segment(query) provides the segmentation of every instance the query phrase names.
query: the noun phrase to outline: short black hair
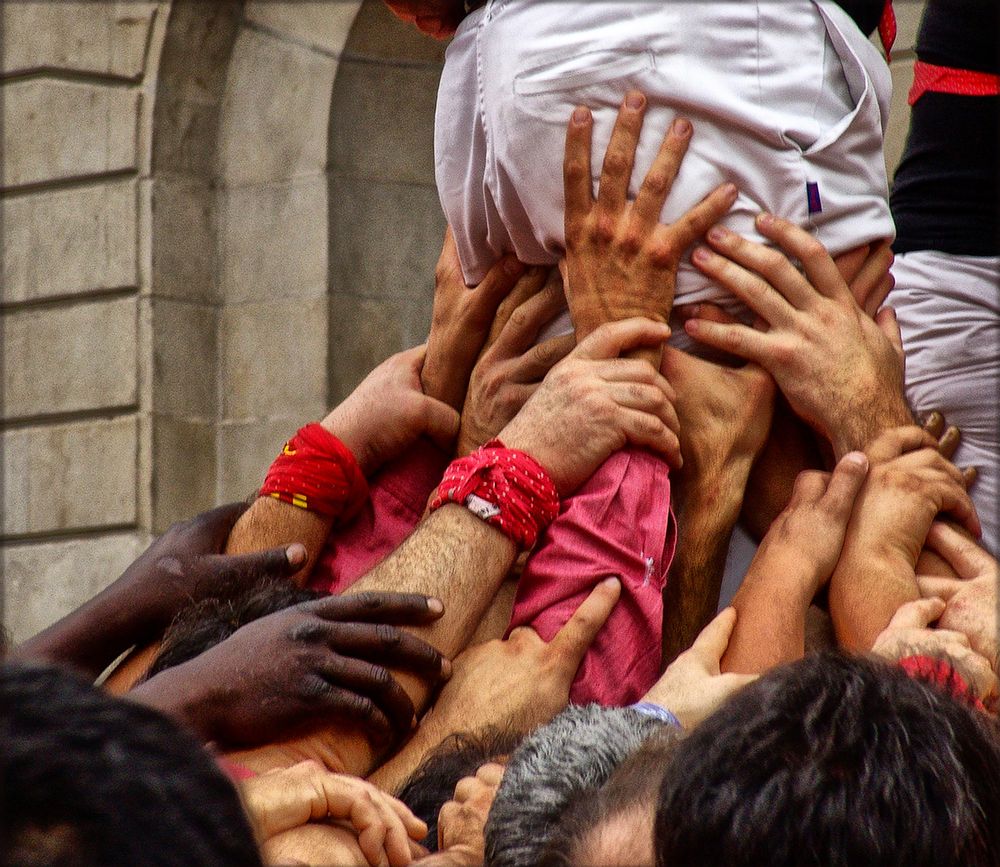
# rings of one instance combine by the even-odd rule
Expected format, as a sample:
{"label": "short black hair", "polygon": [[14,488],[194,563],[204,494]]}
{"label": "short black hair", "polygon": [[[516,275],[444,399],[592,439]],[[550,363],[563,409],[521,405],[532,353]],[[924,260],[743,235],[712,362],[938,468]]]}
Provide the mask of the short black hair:
{"label": "short black hair", "polygon": [[74,674],[53,667],[11,664],[0,667],[0,866],[5,867],[119,867],[262,864],[252,831],[236,790],[211,757],[191,735],[154,710],[107,695]]}
{"label": "short black hair", "polygon": [[677,746],[663,779],[655,822],[656,864],[669,867],[822,865],[826,867],[975,867],[1000,863],[1000,748],[996,723],[955,696],[879,660],[823,652],[777,669],[740,691]]}
{"label": "short black hair", "polygon": [[207,598],[184,608],[177,615],[165,634],[160,648],[146,675],[147,679],[166,669],[186,662],[225,640],[243,626],[255,620],[297,604],[314,600],[328,594],[300,587],[283,578],[266,578],[247,590],[231,598]]}
{"label": "short black hair", "polygon": [[511,729],[492,728],[479,732],[462,732],[452,734],[427,755],[395,795],[416,815],[427,824],[428,833],[422,843],[430,852],[436,852],[438,840],[437,825],[439,813],[443,805],[452,798],[457,784],[462,778],[473,775],[482,765],[510,755],[523,740],[525,733]]}

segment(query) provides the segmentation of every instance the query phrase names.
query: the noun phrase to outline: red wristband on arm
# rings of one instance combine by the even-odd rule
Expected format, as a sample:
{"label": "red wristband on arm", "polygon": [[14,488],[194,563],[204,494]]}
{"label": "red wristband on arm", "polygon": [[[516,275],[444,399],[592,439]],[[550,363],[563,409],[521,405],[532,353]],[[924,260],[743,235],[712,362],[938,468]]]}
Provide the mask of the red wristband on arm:
{"label": "red wristband on arm", "polygon": [[533,547],[540,533],[554,520],[559,510],[559,498],[554,484],[542,466],[526,453],[506,447],[496,438],[466,457],[455,460],[447,468],[430,507],[432,511],[449,502],[464,505],[485,522],[494,526],[523,549]]}
{"label": "red wristband on arm", "polygon": [[352,453],[339,439],[317,423],[312,423],[300,429],[284,446],[281,452],[272,464],[259,494],[329,517],[347,519],[356,514],[369,496],[367,483]]}
{"label": "red wristband on arm", "polygon": [[898,661],[898,665],[912,678],[924,680],[937,686],[950,695],[967,703],[978,710],[985,711],[985,707],[980,699],[972,693],[970,686],[949,661],[921,654],[903,658]]}

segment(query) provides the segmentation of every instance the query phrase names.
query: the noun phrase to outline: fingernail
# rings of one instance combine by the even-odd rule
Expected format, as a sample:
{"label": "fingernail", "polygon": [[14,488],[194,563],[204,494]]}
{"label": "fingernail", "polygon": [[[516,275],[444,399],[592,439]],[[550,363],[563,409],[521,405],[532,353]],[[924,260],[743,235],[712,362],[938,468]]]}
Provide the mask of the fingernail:
{"label": "fingernail", "polygon": [[672,127],[674,134],[679,137],[685,138],[691,134],[692,128],[691,123],[684,118],[676,118],[673,122]]}
{"label": "fingernail", "polygon": [[943,421],[943,417],[941,413],[937,411],[933,411],[928,417],[926,423],[928,425],[935,425],[940,423]]}
{"label": "fingernail", "polygon": [[415,714],[411,719],[410,728],[411,731],[417,728],[419,722]]}
{"label": "fingernail", "polygon": [[625,105],[631,109],[641,109],[645,104],[646,100],[643,94],[637,91],[631,91],[626,96]]}
{"label": "fingernail", "polygon": [[295,566],[300,566],[307,560],[307,554],[305,546],[300,543],[293,543],[286,548],[286,556],[290,565]]}
{"label": "fingernail", "polygon": [[730,231],[721,226],[716,225],[709,230],[707,234],[708,239],[715,242],[723,242],[731,235]]}
{"label": "fingernail", "polygon": [[712,255],[708,248],[701,246],[695,248],[692,254],[693,261],[702,264],[707,264]]}
{"label": "fingernail", "polygon": [[573,111],[572,119],[575,124],[580,125],[586,124],[590,117],[590,110],[583,106],[579,106]]}
{"label": "fingernail", "polygon": [[736,185],[732,183],[728,183],[724,185],[723,190],[724,194],[729,198],[733,200],[737,199],[738,193],[738,189]]}
{"label": "fingernail", "polygon": [[843,459],[845,462],[853,464],[867,470],[868,464],[868,457],[862,452],[855,451],[845,455]]}
{"label": "fingernail", "polygon": [[443,603],[438,599],[434,597],[430,597],[427,601],[427,607],[430,612],[435,614],[439,614],[443,613],[444,609]]}
{"label": "fingernail", "polygon": [[601,582],[603,586],[611,587],[615,587],[620,586],[620,582],[618,578],[612,576],[607,578],[606,578]]}
{"label": "fingernail", "polygon": [[441,674],[442,678],[447,679],[451,677],[453,670],[453,663],[448,659],[442,656]]}
{"label": "fingernail", "polygon": [[756,219],[756,222],[759,228],[768,229],[773,228],[775,223],[775,218],[769,213],[764,212],[758,215]]}

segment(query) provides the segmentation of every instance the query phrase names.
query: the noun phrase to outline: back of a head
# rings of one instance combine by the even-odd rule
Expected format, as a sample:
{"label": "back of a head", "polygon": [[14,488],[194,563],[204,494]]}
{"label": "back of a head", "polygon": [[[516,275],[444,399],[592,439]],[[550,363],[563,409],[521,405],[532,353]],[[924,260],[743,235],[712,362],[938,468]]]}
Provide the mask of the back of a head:
{"label": "back of a head", "polygon": [[908,677],[902,670],[871,659],[830,654],[817,654],[773,671],[740,692],[678,745],[663,781],[655,824],[656,864],[668,867],[686,865],[740,867],[811,865],[827,867],[971,867],[1000,864],[1000,741],[994,722],[936,686]]}
{"label": "back of a head", "polygon": [[197,741],[167,718],[146,707],[110,697],[74,675],[49,667],[9,665],[0,668],[0,866],[5,867],[70,867],[158,865],[256,865],[261,863],[252,831],[233,786]]}

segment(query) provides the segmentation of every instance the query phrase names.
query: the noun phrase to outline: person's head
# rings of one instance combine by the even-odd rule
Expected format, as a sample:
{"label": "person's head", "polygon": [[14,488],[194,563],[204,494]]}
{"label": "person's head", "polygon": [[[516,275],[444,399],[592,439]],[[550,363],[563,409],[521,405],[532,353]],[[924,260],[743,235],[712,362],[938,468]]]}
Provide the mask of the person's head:
{"label": "person's head", "polygon": [[148,679],[168,668],[184,663],[225,640],[246,624],[291,606],[319,598],[326,594],[298,587],[288,580],[267,578],[261,581],[246,591],[230,599],[208,598],[182,609],[164,635],[160,649],[147,674]]}
{"label": "person's head", "polygon": [[532,733],[510,757],[485,827],[486,863],[490,867],[536,867],[557,824],[577,796],[604,785],[617,767],[642,744],[649,735],[663,726],[662,722],[629,708],[606,708],[593,704],[584,706],[570,706],[551,722]]}
{"label": "person's head", "polygon": [[873,659],[819,653],[773,671],[742,690],[677,746],[663,779],[655,821],[656,864],[662,867],[802,865],[888,867],[973,867],[1000,863],[1000,742],[994,722],[936,686],[908,677],[902,670]]}
{"label": "person's head", "polygon": [[253,833],[235,788],[196,740],[176,724],[149,708],[111,697],[72,674],[54,668],[11,664],[0,668],[0,866],[5,867],[67,867],[159,865],[261,865]]}
{"label": "person's head", "polygon": [[551,836],[539,862],[539,867],[568,867],[585,864],[589,867],[616,867],[625,863],[633,867],[654,867],[653,832],[654,810],[660,785],[661,773],[681,736],[676,728],[664,726],[650,734],[637,750],[617,767],[604,785],[579,792],[569,806]]}
{"label": "person's head", "polygon": [[437,829],[438,815],[443,805],[452,798],[457,784],[462,778],[474,775],[481,766],[490,762],[504,762],[524,738],[523,733],[509,730],[491,729],[480,733],[457,733],[450,736],[430,753],[425,758],[396,794],[428,828],[428,833],[422,844],[432,852],[437,851],[438,835]]}

